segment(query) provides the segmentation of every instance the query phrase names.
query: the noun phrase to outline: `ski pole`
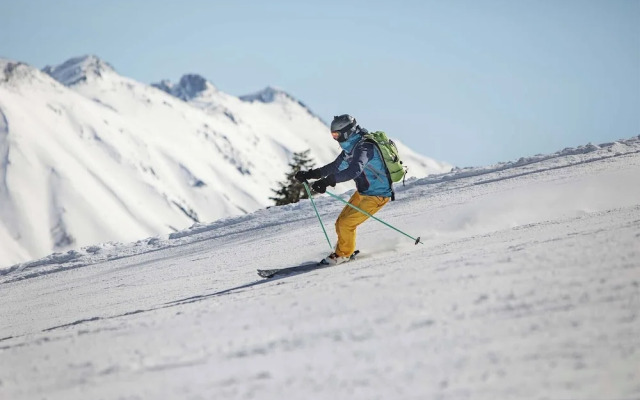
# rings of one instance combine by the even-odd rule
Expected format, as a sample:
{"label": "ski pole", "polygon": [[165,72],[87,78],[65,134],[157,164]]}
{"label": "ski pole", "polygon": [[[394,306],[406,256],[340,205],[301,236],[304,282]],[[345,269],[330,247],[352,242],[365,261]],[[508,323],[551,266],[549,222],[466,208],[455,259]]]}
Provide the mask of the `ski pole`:
{"label": "ski pole", "polygon": [[315,203],[311,194],[311,192],[308,185],[306,181],[303,184],[314,209],[321,226],[328,243],[331,249],[332,250],[333,250],[333,246],[332,246],[320,216],[315,205]]}
{"label": "ski pole", "polygon": [[369,217],[374,219],[390,228],[391,228],[400,233],[410,238],[415,241],[415,246],[419,243],[424,244],[424,243],[420,241],[420,237],[416,238],[413,237],[376,217],[356,206],[352,204],[338,196],[328,191],[325,192],[333,197],[338,199],[343,202],[349,206],[366,215]]}

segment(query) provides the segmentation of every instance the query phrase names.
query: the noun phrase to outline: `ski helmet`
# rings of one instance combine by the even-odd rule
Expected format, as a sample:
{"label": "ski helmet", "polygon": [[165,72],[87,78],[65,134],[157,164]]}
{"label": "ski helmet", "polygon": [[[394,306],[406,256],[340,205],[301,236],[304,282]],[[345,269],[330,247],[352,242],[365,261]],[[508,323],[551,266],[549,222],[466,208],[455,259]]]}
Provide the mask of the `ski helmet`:
{"label": "ski helmet", "polygon": [[346,141],[355,129],[357,123],[355,118],[352,115],[344,114],[339,116],[335,116],[331,124],[331,132],[333,137],[339,142]]}

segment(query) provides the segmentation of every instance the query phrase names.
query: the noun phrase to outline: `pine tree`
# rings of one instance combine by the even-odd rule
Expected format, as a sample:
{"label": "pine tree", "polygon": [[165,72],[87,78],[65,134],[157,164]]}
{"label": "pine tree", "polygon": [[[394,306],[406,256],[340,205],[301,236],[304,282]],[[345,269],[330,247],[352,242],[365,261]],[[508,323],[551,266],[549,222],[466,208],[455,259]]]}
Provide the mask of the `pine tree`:
{"label": "pine tree", "polygon": [[302,183],[299,183],[294,177],[297,172],[301,170],[305,171],[314,168],[314,161],[309,157],[310,149],[307,150],[302,152],[294,153],[292,161],[289,163],[290,171],[286,176],[286,181],[282,182],[279,182],[280,188],[276,190],[271,189],[277,196],[269,198],[274,201],[276,206],[289,204],[292,203],[296,203],[301,199],[309,198]]}

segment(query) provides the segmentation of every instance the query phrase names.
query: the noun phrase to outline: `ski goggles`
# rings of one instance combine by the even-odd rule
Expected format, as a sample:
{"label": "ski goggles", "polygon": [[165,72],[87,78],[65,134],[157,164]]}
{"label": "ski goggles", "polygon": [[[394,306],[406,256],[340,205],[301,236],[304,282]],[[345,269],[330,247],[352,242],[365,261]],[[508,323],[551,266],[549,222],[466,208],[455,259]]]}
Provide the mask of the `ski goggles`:
{"label": "ski goggles", "polygon": [[336,140],[337,140],[341,137],[345,137],[349,135],[344,136],[344,134],[352,129],[352,126],[348,126],[340,130],[331,131],[332,137]]}

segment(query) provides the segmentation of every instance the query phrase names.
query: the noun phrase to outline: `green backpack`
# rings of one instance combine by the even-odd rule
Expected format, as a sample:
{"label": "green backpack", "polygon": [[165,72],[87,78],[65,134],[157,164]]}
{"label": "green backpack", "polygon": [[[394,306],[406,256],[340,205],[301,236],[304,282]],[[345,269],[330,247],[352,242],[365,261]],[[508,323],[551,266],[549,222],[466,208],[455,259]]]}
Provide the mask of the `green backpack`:
{"label": "green backpack", "polygon": [[365,140],[376,144],[384,160],[387,170],[387,174],[390,182],[399,182],[405,177],[406,171],[406,167],[403,166],[403,162],[400,160],[397,148],[394,142],[388,138],[384,131],[377,131],[375,132],[370,132],[364,135]]}

